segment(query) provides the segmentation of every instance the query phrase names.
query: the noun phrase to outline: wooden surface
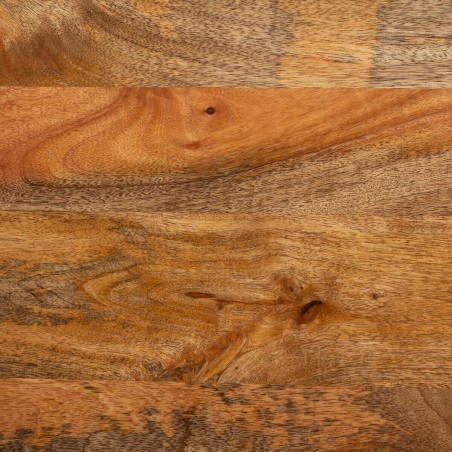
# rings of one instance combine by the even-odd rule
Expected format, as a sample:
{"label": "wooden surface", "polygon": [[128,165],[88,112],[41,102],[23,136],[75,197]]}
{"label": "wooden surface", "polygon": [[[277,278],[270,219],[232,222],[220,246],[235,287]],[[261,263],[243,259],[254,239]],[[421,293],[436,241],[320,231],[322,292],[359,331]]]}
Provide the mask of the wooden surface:
{"label": "wooden surface", "polygon": [[0,389],[0,415],[3,421],[0,425],[0,444],[7,450],[27,450],[100,451],[123,450],[144,451],[154,450],[225,451],[247,450],[266,451],[278,450],[315,451],[320,450],[349,451],[402,450],[449,451],[452,447],[451,427],[452,415],[450,410],[452,395],[450,390],[442,388],[365,388],[354,390],[339,388],[241,385],[195,386],[170,383],[128,382],[60,382],[45,380],[4,380]]}
{"label": "wooden surface", "polygon": [[451,233],[452,91],[437,89],[283,89],[5,87],[0,89],[0,444],[1,450],[115,450],[344,450],[449,451],[451,446],[452,322],[451,278],[452,258]]}
{"label": "wooden surface", "polygon": [[0,291],[1,349],[0,374],[4,377],[37,377],[72,379],[141,379],[231,383],[356,385],[367,384],[391,385],[399,384],[452,384],[452,305],[450,298],[450,271],[452,264],[450,220],[438,218],[411,220],[406,218],[306,216],[300,218],[237,214],[159,214],[153,213],[101,214],[22,212],[1,212],[0,220],[2,259]]}
{"label": "wooden surface", "polygon": [[449,452],[452,448],[452,220],[452,6],[449,0],[118,0],[6,1],[0,1],[0,450],[9,451],[303,451],[380,451]]}
{"label": "wooden surface", "polygon": [[384,215],[390,216],[449,215],[452,207],[450,201],[452,158],[452,90],[289,89],[285,90],[157,88],[0,88],[0,208],[28,210],[72,210],[191,211],[257,213]]}
{"label": "wooden surface", "polygon": [[120,0],[112,2],[100,0],[23,1],[5,0],[0,3],[0,85],[54,86],[60,85],[93,86],[246,86],[401,87],[452,87],[452,10],[449,0],[234,0],[157,0]]}

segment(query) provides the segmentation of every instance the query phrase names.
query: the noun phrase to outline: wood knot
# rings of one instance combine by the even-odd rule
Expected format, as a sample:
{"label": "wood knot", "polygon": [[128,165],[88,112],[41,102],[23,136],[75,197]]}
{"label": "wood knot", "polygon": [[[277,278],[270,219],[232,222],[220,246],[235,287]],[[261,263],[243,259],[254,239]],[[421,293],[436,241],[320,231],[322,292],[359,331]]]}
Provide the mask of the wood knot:
{"label": "wood knot", "polygon": [[280,296],[281,301],[293,301],[295,302],[300,299],[303,295],[305,289],[302,283],[295,277],[291,275],[276,275],[276,282]]}
{"label": "wood knot", "polygon": [[215,108],[211,107],[209,107],[206,109],[206,113],[209,115],[213,115],[215,112]]}
{"label": "wood knot", "polygon": [[313,300],[301,307],[300,316],[300,323],[309,323],[313,321],[318,315],[320,311],[323,304],[323,302],[318,300]]}

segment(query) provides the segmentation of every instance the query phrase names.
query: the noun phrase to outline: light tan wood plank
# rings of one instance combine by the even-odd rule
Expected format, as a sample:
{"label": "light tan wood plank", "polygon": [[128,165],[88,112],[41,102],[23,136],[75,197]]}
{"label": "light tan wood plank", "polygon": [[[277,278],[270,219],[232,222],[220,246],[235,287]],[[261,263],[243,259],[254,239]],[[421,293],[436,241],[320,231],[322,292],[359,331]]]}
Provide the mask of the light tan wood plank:
{"label": "light tan wood plank", "polygon": [[49,86],[61,85],[82,86],[243,86],[268,87],[288,86],[411,87],[452,87],[452,58],[451,47],[452,12],[449,0],[259,0],[255,1],[203,0],[192,1],[178,0],[119,0],[112,2],[101,0],[17,1],[7,0],[0,5],[0,84],[7,85]]}
{"label": "light tan wood plank", "polygon": [[374,87],[402,86],[411,87],[432,86],[450,88],[452,68],[452,8],[449,0],[420,1],[402,0],[392,0],[379,10],[376,32],[376,39],[377,43],[374,49],[374,56],[370,79],[370,85]]}

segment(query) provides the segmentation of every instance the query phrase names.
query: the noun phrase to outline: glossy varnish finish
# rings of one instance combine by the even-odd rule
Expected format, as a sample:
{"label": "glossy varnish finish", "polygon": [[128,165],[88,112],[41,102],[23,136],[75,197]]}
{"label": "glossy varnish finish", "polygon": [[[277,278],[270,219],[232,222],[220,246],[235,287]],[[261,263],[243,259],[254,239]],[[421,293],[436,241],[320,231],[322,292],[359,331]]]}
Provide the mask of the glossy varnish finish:
{"label": "glossy varnish finish", "polygon": [[102,0],[25,1],[5,0],[0,5],[0,84],[7,85],[49,86],[63,85],[82,86],[274,86],[433,87],[452,87],[452,55],[451,48],[452,10],[449,0],[261,0],[254,1],[204,0],[193,1],[177,0],[120,0],[113,2]]}

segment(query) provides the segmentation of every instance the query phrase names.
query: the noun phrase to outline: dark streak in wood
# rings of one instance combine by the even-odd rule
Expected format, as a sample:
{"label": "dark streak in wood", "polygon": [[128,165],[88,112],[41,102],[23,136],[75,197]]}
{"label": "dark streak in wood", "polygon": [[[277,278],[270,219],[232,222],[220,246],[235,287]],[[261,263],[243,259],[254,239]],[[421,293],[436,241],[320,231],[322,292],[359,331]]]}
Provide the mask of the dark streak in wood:
{"label": "dark streak in wood", "polygon": [[75,451],[132,450],[136,451],[167,450],[292,450],[310,452],[314,450],[361,451],[390,450],[448,452],[452,446],[451,427],[452,398],[450,390],[426,387],[412,388],[342,388],[240,385],[208,385],[198,386],[169,383],[124,382],[91,382],[97,391],[88,391],[81,383],[38,380],[7,380],[0,386],[0,445],[3,450],[71,450]]}

